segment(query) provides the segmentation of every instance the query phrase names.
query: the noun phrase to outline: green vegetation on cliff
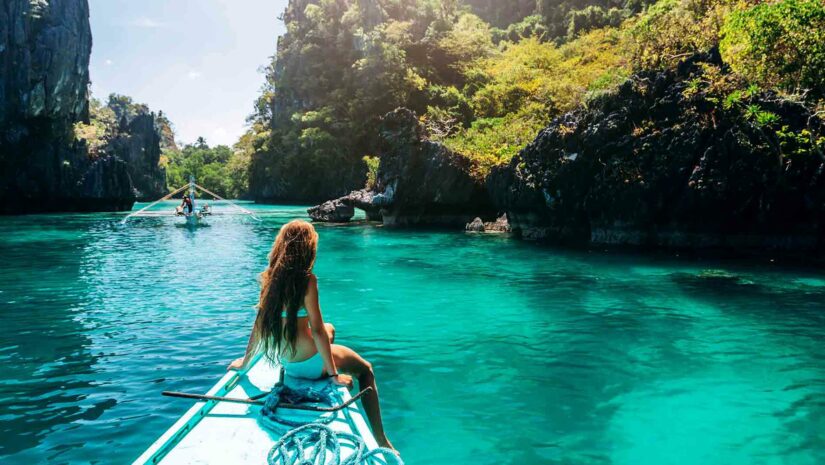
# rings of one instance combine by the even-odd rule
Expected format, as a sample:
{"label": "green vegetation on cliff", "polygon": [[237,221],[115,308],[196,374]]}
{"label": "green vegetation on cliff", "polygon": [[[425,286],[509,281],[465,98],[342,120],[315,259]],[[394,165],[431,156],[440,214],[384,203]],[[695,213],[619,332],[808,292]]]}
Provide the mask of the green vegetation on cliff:
{"label": "green vegetation on cliff", "polygon": [[727,96],[753,88],[799,94],[811,104],[823,96],[823,18],[825,7],[820,0],[784,0],[764,3],[728,0],[662,0],[655,3],[642,0],[515,1],[457,0],[292,0],[283,16],[288,32],[279,39],[277,56],[267,71],[267,80],[243,146],[250,159],[250,190],[257,199],[313,199],[334,197],[365,184],[365,155],[381,152],[376,128],[381,117],[397,107],[408,107],[418,116],[431,137],[467,159],[472,174],[483,179],[495,165],[505,164],[553,119],[619,87],[633,72],[672,68],[688,56],[721,46],[725,68],[705,74],[726,82]]}
{"label": "green vegetation on cliff", "polygon": [[155,129],[160,137],[160,149],[176,148],[173,129],[171,123],[161,110],[156,116],[150,110],[147,105],[140,103],[135,103],[131,97],[112,93],[109,96],[105,105],[99,100],[95,98],[90,98],[89,109],[89,123],[77,122],[74,127],[76,140],[85,140],[89,150],[89,155],[94,158],[101,156],[109,143],[117,137],[120,133],[128,131],[128,126],[137,116],[153,115]]}
{"label": "green vegetation on cliff", "polygon": [[174,136],[170,122],[162,112],[155,114],[144,104],[134,102],[129,96],[110,94],[105,105],[95,98],[90,99],[88,123],[82,121],[74,123],[74,138],[85,145],[88,157],[93,161],[113,157],[126,163],[127,170],[131,179],[131,188],[138,200],[151,200],[164,194],[166,190],[166,175],[160,163],[161,150],[175,147]]}
{"label": "green vegetation on cliff", "polygon": [[773,87],[790,92],[810,91],[814,97],[825,98],[825,4],[820,0],[786,0],[781,2],[756,4],[753,8],[736,10],[730,15],[723,28],[721,46],[723,56],[735,71],[753,82],[757,82],[766,87]]}
{"label": "green vegetation on cliff", "polygon": [[[621,32],[613,28],[593,30],[560,46],[533,38],[527,38],[515,43],[507,42],[488,57],[474,62],[466,70],[467,76],[472,76],[473,85],[465,87],[465,95],[476,119],[468,126],[456,125],[443,133],[449,134],[443,140],[448,147],[475,161],[478,175],[486,175],[492,166],[506,162],[534,138],[539,131],[548,124],[551,118],[579,106],[587,94],[608,88],[620,82],[626,77],[628,70],[623,53],[618,53],[623,47]],[[436,112],[430,111],[426,116],[432,124]]]}
{"label": "green vegetation on cliff", "polygon": [[90,100],[89,123],[78,122],[74,127],[76,139],[85,141],[91,159],[112,155],[127,161],[134,186],[139,192],[141,200],[152,200],[187,183],[190,176],[194,176],[199,184],[223,197],[240,198],[247,196],[248,186],[249,163],[254,135],[251,131],[238,142],[234,149],[224,146],[209,147],[203,138],[179,148],[176,142],[172,124],[162,111],[155,114],[144,104],[134,102],[131,97],[117,94],[110,94],[105,105],[95,98]]}

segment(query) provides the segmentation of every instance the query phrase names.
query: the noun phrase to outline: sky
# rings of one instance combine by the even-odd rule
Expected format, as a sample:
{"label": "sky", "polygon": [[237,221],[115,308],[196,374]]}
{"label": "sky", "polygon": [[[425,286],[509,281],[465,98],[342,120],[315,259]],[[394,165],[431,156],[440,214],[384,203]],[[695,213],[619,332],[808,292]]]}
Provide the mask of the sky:
{"label": "sky", "polygon": [[131,96],[135,102],[147,104],[153,112],[162,110],[172,122],[178,142],[192,143],[201,135],[211,145],[233,145],[245,130],[245,121],[265,80],[261,69],[269,63],[276,50],[277,37],[286,30],[278,17],[285,9],[287,0],[89,0],[93,43],[90,68],[93,96],[104,101],[112,92]]}

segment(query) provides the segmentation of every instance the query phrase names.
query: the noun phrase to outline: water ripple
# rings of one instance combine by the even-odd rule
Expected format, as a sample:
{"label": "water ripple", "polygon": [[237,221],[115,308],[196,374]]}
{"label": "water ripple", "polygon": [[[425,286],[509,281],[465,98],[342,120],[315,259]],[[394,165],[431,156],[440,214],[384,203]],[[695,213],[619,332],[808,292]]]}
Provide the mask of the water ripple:
{"label": "water ripple", "polygon": [[[774,463],[813,464],[825,462],[825,344],[825,276],[813,272],[732,262],[704,262],[548,249],[512,240],[442,232],[396,231],[360,223],[343,227],[322,227],[317,271],[325,317],[337,325],[338,342],[353,347],[373,363],[379,381],[388,431],[409,464],[487,463],[492,464],[731,464]],[[209,228],[178,228],[175,218],[151,217],[120,225],[121,214],[43,215],[0,218],[0,361],[11,368],[0,373],[0,461],[4,463],[129,463],[186,410],[188,403],[159,397],[160,390],[206,391],[221,375],[227,362],[242,353],[254,313],[257,277],[278,227],[305,212],[300,207],[252,206],[263,216],[260,223],[233,216],[213,216]]]}

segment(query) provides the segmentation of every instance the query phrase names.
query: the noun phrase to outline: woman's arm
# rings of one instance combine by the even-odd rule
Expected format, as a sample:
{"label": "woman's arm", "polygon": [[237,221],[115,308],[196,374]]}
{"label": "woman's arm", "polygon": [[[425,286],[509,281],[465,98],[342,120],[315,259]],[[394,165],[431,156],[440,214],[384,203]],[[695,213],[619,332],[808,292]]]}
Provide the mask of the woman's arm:
{"label": "woman's arm", "polygon": [[309,317],[312,336],[319,354],[321,355],[323,362],[324,369],[327,375],[336,375],[338,374],[332,354],[331,345],[324,323],[320,308],[317,283],[317,279],[314,274],[310,276],[304,303],[306,309]]}
{"label": "woman's arm", "polygon": [[253,327],[248,342],[246,350],[244,357],[235,360],[229,365],[228,370],[241,370],[245,368],[251,360],[251,359],[255,354],[258,344],[256,332],[254,326]]}

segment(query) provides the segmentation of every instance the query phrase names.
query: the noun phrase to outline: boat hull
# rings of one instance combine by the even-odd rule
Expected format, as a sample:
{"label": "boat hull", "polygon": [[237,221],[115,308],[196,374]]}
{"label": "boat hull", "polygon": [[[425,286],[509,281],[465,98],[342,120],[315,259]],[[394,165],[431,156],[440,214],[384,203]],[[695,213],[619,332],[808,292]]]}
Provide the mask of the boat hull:
{"label": "boat hull", "polygon": [[[267,455],[286,429],[280,433],[263,426],[259,406],[226,402],[200,401],[193,406],[147,450],[132,465],[157,464],[171,465],[214,464],[267,464]],[[260,356],[246,372],[229,372],[206,393],[211,396],[222,396],[245,399],[270,390],[279,381],[281,369]],[[363,438],[368,450],[378,448],[357,402],[348,407],[329,415],[335,418],[327,425],[337,432],[354,434]],[[318,417],[317,413],[309,412],[289,411],[289,420],[308,421]],[[351,398],[346,388],[338,387],[336,393],[343,402]],[[372,462],[377,465],[385,463],[380,455]],[[342,457],[348,456],[350,450],[342,448]]]}

